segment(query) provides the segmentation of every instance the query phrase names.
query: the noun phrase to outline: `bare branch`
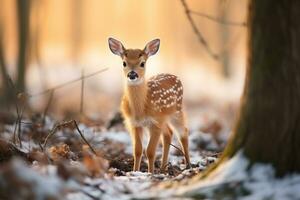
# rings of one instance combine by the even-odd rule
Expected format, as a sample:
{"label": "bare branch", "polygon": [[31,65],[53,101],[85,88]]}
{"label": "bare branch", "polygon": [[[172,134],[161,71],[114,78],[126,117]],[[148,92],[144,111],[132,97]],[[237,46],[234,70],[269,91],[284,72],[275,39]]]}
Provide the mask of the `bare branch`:
{"label": "bare branch", "polygon": [[246,27],[247,25],[247,23],[245,22],[238,22],[226,21],[222,19],[216,17],[203,13],[197,11],[189,10],[190,13],[196,15],[210,20],[223,25],[235,26]]}
{"label": "bare branch", "polygon": [[191,13],[187,5],[185,0],[181,0],[183,6],[187,17],[191,25],[193,30],[197,37],[199,41],[204,47],[207,52],[213,59],[218,60],[219,60],[219,55],[213,52],[207,42],[204,37],[200,31],[197,27],[192,17],[191,18]]}
{"label": "bare branch", "polygon": [[80,81],[80,80],[88,78],[96,75],[108,70],[108,68],[103,68],[105,69],[102,69],[93,73],[87,75],[82,77],[71,80],[59,85],[53,87],[48,89],[35,94],[29,95],[29,97],[33,97],[43,95],[52,91],[52,90],[56,90],[61,88],[67,85]]}

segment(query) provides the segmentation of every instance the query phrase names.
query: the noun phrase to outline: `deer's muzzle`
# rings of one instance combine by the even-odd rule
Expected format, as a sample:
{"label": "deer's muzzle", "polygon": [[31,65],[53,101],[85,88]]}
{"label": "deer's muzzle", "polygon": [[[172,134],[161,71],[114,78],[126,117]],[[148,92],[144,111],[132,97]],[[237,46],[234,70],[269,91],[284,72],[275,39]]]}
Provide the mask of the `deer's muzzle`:
{"label": "deer's muzzle", "polygon": [[127,75],[127,76],[130,80],[134,80],[138,79],[138,74],[134,71],[130,71]]}

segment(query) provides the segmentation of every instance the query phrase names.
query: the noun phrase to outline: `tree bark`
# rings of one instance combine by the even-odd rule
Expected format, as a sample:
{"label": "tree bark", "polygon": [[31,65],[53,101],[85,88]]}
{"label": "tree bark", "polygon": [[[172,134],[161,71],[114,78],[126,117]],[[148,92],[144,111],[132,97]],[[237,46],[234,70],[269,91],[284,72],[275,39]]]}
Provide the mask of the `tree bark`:
{"label": "tree bark", "polygon": [[300,62],[300,19],[300,1],[296,0],[281,0],[277,1],[267,0],[254,0],[250,3],[249,18],[249,47],[247,71],[244,93],[242,97],[240,115],[235,129],[223,156],[228,158],[234,156],[241,148],[252,163],[258,162],[271,163],[274,167],[278,176],[282,176],[288,173],[295,172],[300,172]]}

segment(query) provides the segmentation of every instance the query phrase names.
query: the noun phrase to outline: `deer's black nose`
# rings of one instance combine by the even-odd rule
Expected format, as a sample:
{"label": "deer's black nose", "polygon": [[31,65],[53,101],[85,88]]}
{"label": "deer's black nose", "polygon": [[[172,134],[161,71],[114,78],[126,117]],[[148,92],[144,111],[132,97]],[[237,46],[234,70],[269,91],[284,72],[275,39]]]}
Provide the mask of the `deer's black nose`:
{"label": "deer's black nose", "polygon": [[130,71],[127,75],[127,77],[131,80],[137,79],[138,78],[138,74],[134,71]]}

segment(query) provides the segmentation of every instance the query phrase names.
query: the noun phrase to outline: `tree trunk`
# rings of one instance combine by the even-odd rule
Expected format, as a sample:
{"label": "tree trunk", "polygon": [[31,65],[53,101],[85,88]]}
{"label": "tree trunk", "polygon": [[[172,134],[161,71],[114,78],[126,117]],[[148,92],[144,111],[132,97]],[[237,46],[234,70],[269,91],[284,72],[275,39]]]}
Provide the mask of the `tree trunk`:
{"label": "tree trunk", "polygon": [[300,62],[300,0],[281,0],[277,1],[269,0],[253,0],[250,4],[249,17],[249,53],[246,80],[244,92],[241,104],[240,116],[233,134],[225,151],[222,157],[233,157],[241,148],[252,163],[259,162],[269,163],[273,165],[278,176],[281,176],[291,172],[300,172]]}
{"label": "tree trunk", "polygon": [[0,21],[0,69],[2,82],[0,94],[0,110],[1,112],[4,107],[7,111],[9,107],[8,106],[13,98],[13,93],[10,88],[9,85],[8,76],[7,67],[5,59],[4,46],[4,38],[3,23],[4,22]]}
{"label": "tree trunk", "polygon": [[80,58],[82,51],[82,45],[83,23],[83,11],[84,1],[80,0],[74,0],[76,1],[71,1],[71,46],[71,53],[73,64],[76,66],[80,66]]}
{"label": "tree trunk", "polygon": [[17,67],[18,71],[17,78],[17,82],[16,84],[18,92],[24,92],[25,90],[25,82],[26,68],[28,56],[28,42],[29,26],[30,6],[30,0],[17,0],[17,7],[18,27],[18,39],[19,37],[18,46],[18,58]]}
{"label": "tree trunk", "polygon": [[7,70],[5,62],[4,53],[3,36],[3,25],[1,20],[0,25],[0,66],[2,82],[3,94],[5,94],[7,89],[8,89],[7,78],[6,79],[7,75]]}
{"label": "tree trunk", "polygon": [[[229,36],[230,32],[229,27],[223,24],[219,24],[219,28],[220,32],[219,31],[220,43],[220,50],[221,48],[220,58],[222,70],[222,74],[224,78],[230,78],[231,73],[230,72],[230,53],[228,48],[227,50],[227,44],[229,40]],[[219,2],[218,5],[218,11],[220,19],[226,20],[227,18],[228,12],[228,8],[225,8],[225,2]]]}

